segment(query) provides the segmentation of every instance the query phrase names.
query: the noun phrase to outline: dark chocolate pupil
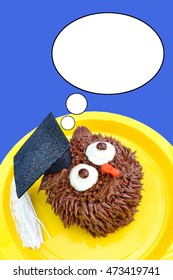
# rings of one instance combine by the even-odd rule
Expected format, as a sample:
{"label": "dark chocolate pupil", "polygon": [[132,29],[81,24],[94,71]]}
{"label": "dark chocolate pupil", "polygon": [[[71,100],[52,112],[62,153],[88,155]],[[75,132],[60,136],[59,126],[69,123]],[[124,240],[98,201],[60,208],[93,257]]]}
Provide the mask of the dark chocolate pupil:
{"label": "dark chocolate pupil", "polygon": [[81,169],[80,169],[78,173],[81,178],[87,178],[89,175],[89,171],[87,169],[83,168]]}
{"label": "dark chocolate pupil", "polygon": [[98,148],[96,149],[102,150],[106,150],[107,148],[107,144],[103,142],[99,142],[96,147]]}

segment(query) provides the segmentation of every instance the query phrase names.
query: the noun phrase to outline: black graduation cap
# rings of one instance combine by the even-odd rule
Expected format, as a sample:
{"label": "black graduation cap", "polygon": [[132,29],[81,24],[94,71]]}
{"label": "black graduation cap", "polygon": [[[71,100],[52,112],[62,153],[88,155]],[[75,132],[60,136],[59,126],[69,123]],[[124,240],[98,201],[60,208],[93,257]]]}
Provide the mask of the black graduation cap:
{"label": "black graduation cap", "polygon": [[53,173],[57,172],[65,168],[69,168],[70,164],[71,164],[70,145],[68,140],[62,131],[60,127],[51,112],[43,121],[30,137],[24,144],[17,153],[14,158],[14,173],[16,186],[16,190],[18,198],[20,198],[42,174]]}

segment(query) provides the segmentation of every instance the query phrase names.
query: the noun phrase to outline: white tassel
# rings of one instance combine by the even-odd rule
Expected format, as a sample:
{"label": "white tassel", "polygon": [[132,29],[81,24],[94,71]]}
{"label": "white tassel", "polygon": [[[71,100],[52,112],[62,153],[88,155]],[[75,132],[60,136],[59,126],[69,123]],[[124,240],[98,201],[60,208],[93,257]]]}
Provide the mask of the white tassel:
{"label": "white tassel", "polygon": [[11,213],[15,223],[16,229],[24,247],[35,249],[39,249],[42,243],[43,243],[43,239],[41,227],[42,226],[46,232],[49,238],[50,238],[50,236],[44,226],[38,218],[32,203],[30,197],[27,192],[23,194],[21,198],[17,197],[15,181],[14,178],[11,185],[10,206]]}

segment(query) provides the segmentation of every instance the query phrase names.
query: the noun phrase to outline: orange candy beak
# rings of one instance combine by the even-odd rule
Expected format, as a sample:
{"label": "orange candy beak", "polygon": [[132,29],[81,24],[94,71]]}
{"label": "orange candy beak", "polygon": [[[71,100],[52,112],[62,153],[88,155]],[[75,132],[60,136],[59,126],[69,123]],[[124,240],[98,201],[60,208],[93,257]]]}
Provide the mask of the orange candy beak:
{"label": "orange candy beak", "polygon": [[110,174],[114,177],[118,177],[120,174],[120,170],[117,168],[112,167],[111,164],[104,164],[101,166],[101,170],[103,173]]}

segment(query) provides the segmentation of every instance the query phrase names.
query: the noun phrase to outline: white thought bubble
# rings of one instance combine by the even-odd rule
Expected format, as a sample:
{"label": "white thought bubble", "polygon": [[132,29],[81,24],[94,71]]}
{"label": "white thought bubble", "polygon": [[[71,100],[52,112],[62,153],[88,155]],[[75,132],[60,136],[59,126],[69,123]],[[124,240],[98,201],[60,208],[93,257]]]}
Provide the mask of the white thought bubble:
{"label": "white thought bubble", "polygon": [[73,117],[69,116],[65,116],[61,119],[61,123],[60,121],[62,127],[66,130],[71,130],[75,125],[75,121]]}
{"label": "white thought bubble", "polygon": [[71,84],[80,89],[94,93],[107,94],[113,94],[127,92],[140,87],[150,81],[159,71],[162,65],[164,57],[164,48],[161,40],[155,31],[148,25],[139,19],[126,15],[115,13],[99,13],[79,18],[68,25],[59,33],[54,42],[52,49],[52,57],[55,67],[60,75]]}
{"label": "white thought bubble", "polygon": [[[86,110],[87,106],[87,99],[83,95],[78,93],[74,93],[69,96],[66,101],[66,106],[69,112],[75,115],[81,114]],[[64,116],[61,120],[61,126],[66,130],[71,130],[75,125],[75,119],[71,116]]]}
{"label": "white thought bubble", "polygon": [[66,102],[66,106],[70,113],[71,112],[73,114],[82,114],[86,109],[87,105],[87,101],[85,97],[81,94],[76,93],[71,95],[67,98]]}

